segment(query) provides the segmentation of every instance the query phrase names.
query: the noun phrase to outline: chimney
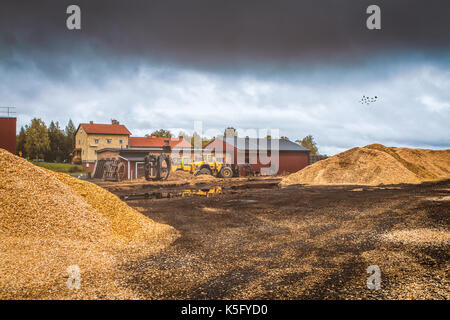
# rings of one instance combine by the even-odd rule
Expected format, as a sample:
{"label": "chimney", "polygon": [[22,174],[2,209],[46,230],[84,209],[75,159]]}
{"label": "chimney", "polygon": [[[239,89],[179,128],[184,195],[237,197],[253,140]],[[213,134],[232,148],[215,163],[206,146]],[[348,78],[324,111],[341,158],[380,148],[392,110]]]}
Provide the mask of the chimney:
{"label": "chimney", "polygon": [[112,125],[119,125],[119,121],[118,121],[114,119],[111,120]]}
{"label": "chimney", "polygon": [[88,122],[91,124],[94,124],[94,122],[92,121]]}

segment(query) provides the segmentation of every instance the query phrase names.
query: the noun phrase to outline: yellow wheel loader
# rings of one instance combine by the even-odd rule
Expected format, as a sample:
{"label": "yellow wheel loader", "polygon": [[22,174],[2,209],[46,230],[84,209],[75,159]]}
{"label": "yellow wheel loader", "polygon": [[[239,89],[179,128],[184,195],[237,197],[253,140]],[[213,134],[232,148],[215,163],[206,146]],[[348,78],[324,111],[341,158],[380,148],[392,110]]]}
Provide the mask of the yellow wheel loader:
{"label": "yellow wheel loader", "polygon": [[233,168],[233,166],[229,165],[217,160],[213,154],[205,154],[201,162],[194,163],[196,169],[194,175],[207,174],[212,175],[216,177],[227,178],[231,178],[239,175],[239,171]]}

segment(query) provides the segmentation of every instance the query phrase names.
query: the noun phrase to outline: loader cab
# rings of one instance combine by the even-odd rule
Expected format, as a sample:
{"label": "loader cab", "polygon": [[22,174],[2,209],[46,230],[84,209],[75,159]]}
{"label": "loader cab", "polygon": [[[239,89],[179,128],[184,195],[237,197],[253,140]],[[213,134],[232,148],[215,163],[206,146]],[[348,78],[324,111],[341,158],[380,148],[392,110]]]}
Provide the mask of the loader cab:
{"label": "loader cab", "polygon": [[182,162],[182,170],[185,171],[191,171],[191,168],[192,162],[190,157],[183,157]]}
{"label": "loader cab", "polygon": [[190,157],[173,157],[172,160],[172,171],[183,170],[181,171],[193,172],[193,168],[191,167],[193,166],[192,161]]}
{"label": "loader cab", "polygon": [[206,160],[204,161],[209,164],[216,162],[215,161],[215,160],[212,154],[209,154],[205,156]]}

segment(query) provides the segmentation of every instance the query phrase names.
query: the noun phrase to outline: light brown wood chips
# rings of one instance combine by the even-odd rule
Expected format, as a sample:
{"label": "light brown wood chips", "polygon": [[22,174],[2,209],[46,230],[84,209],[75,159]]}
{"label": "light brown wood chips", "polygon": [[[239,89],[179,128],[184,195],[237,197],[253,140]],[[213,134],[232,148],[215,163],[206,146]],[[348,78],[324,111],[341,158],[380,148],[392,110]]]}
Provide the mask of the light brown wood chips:
{"label": "light brown wood chips", "polygon": [[373,144],[361,148],[357,147],[316,163],[286,177],[279,183],[283,186],[298,184],[325,185],[345,184],[366,185],[392,184],[409,183],[420,183],[426,181],[445,179],[450,178],[450,150],[433,150],[398,148],[389,148],[379,144]]}
{"label": "light brown wood chips", "polygon": [[[177,231],[170,226],[154,222],[128,206],[112,194],[94,184],[76,179],[66,174],[50,172],[4,150],[0,148],[0,299],[22,299],[123,298],[138,298],[122,282],[120,264],[138,257],[156,252],[170,244],[178,235]],[[67,282],[68,277],[67,268],[77,264],[81,273],[80,289],[69,289]]]}

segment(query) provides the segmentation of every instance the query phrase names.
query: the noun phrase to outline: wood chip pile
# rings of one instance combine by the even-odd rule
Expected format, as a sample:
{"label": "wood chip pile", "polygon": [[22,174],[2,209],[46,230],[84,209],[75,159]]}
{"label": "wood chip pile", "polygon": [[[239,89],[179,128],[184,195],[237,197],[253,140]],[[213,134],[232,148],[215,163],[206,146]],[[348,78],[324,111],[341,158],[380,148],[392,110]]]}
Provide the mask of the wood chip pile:
{"label": "wood chip pile", "polygon": [[[0,150],[0,299],[21,299],[110,298],[138,298],[124,285],[119,265],[138,256],[154,253],[171,243],[178,235],[175,229],[167,225],[156,223],[129,207],[115,196],[94,184],[76,179],[66,174],[50,172],[4,150]],[[67,282],[69,275],[67,268],[75,265],[79,267],[81,274],[81,282],[80,289],[68,289]]]}
{"label": "wood chip pile", "polygon": [[329,185],[341,184],[364,185],[396,184],[405,183],[420,183],[426,181],[446,179],[450,179],[450,150],[433,150],[398,148],[389,148],[379,144],[373,144],[361,148],[357,147],[318,162],[284,178],[280,184],[284,186],[296,184]]}

